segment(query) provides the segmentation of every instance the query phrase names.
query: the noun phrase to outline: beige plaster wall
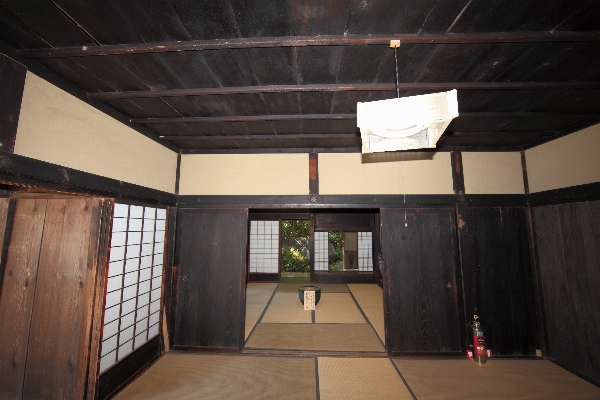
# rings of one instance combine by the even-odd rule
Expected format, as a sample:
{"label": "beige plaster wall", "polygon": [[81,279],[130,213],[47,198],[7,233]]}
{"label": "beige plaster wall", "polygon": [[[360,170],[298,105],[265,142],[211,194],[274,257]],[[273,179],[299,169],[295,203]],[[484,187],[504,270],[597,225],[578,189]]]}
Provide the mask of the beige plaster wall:
{"label": "beige plaster wall", "polygon": [[446,152],[432,153],[405,153],[398,152],[394,153],[383,153],[364,155],[357,153],[327,153],[319,154],[319,194],[454,194],[453,189],[450,153]]}
{"label": "beige plaster wall", "polygon": [[600,123],[593,126],[525,151],[529,186],[531,193],[591,183],[600,182]]}
{"label": "beige plaster wall", "polygon": [[525,194],[520,152],[463,152],[462,157],[465,191],[466,194]]}
{"label": "beige plaster wall", "polygon": [[177,154],[155,142],[28,71],[26,79],[14,152],[20,155],[151,188],[174,193],[177,163]]}
{"label": "beige plaster wall", "polygon": [[195,155],[182,155],[180,173],[180,195],[309,195],[309,154],[197,154]]}

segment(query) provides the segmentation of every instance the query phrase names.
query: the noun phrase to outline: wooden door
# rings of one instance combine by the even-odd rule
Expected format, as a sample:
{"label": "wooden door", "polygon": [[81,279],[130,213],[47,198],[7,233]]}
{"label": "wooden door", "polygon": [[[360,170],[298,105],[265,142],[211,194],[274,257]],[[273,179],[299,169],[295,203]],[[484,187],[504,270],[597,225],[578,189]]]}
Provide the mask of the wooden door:
{"label": "wooden door", "polygon": [[11,237],[7,253],[3,288],[0,301],[0,334],[2,338],[0,349],[0,393],[9,398],[83,398],[86,390],[86,380],[90,374],[95,376],[97,361],[93,351],[97,348],[97,339],[92,343],[93,329],[99,331],[97,313],[98,307],[94,308],[98,295],[98,263],[102,208],[103,200],[92,198],[71,197],[49,199],[41,198],[16,200]]}
{"label": "wooden door", "polygon": [[178,268],[175,334],[174,343],[175,348],[185,348],[200,347],[241,350],[243,346],[245,313],[246,253],[248,238],[248,210],[190,209],[180,209],[178,217],[178,239],[175,258]]}
{"label": "wooden door", "polygon": [[457,252],[454,214],[452,210],[408,210],[405,217],[405,211],[398,209],[381,209],[381,234],[383,261],[383,281],[386,329],[386,346],[390,354],[433,352],[444,353],[461,351],[459,307],[459,287],[457,277]]}

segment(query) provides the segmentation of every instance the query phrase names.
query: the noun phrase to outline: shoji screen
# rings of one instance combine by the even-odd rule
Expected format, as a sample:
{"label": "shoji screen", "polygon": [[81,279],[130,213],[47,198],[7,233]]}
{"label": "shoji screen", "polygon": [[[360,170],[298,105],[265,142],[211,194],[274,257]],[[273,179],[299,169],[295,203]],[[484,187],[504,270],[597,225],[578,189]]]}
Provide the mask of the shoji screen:
{"label": "shoji screen", "polygon": [[279,221],[251,221],[250,230],[250,273],[271,273],[278,274],[279,250]]}
{"label": "shoji screen", "polygon": [[314,247],[315,251],[314,266],[315,271],[328,271],[329,269],[328,249],[329,243],[329,239],[328,232],[314,232]]}
{"label": "shoji screen", "polygon": [[104,371],[155,336],[159,333],[159,323],[165,230],[166,209],[120,204],[115,204],[113,218],[106,300],[105,305],[101,355],[100,372]]}
{"label": "shoji screen", "polygon": [[359,271],[363,271],[368,272],[373,271],[372,240],[372,232],[358,232],[358,263]]}

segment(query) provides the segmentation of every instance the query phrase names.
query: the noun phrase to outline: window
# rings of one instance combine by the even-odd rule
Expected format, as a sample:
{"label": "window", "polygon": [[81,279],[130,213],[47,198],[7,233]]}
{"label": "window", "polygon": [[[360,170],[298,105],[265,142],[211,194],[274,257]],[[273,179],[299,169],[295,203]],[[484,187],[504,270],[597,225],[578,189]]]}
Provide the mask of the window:
{"label": "window", "polygon": [[250,273],[271,273],[278,274],[279,250],[279,221],[251,221],[250,228]]}
{"label": "window", "polygon": [[315,242],[315,255],[314,268],[316,272],[349,272],[353,271],[366,272],[373,272],[372,241],[372,232],[351,232],[333,231],[331,232],[315,232],[314,240]]}
{"label": "window", "polygon": [[109,260],[107,290],[105,305],[101,350],[100,372],[104,371],[157,335],[159,331],[162,275],[163,271],[163,252],[165,245],[165,233],[166,209],[120,204],[115,204],[113,214],[111,244]]}

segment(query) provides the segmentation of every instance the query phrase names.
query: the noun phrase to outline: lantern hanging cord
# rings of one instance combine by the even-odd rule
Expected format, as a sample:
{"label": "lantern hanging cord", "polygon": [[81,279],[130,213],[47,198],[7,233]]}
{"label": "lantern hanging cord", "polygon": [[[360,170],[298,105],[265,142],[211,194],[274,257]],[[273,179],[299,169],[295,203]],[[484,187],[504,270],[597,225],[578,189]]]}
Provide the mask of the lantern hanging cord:
{"label": "lantern hanging cord", "polygon": [[398,68],[397,51],[397,47],[394,47],[395,60],[396,76],[396,82],[397,96],[399,99],[399,81]]}

